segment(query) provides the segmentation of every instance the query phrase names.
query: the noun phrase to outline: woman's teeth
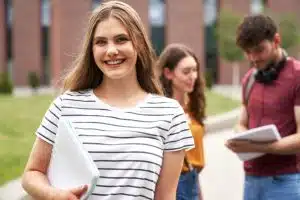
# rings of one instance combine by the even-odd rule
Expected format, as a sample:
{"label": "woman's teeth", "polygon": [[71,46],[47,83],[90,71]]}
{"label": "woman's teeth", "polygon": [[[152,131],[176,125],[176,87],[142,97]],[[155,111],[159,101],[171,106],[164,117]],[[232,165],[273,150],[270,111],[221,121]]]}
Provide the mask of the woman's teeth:
{"label": "woman's teeth", "polygon": [[116,60],[106,61],[106,64],[111,65],[113,65],[120,64],[124,61],[120,59],[118,60]]}

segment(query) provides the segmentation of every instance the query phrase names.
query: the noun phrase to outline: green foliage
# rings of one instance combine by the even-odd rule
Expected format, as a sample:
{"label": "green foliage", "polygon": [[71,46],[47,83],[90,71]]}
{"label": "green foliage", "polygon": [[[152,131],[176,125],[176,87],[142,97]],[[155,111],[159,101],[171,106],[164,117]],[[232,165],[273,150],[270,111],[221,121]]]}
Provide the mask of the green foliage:
{"label": "green foliage", "polygon": [[213,70],[211,68],[207,68],[205,71],[205,82],[206,88],[210,90],[212,87],[214,83],[213,82]]}
{"label": "green foliage", "polygon": [[286,14],[284,15],[280,16],[278,25],[279,27],[279,32],[281,36],[282,41],[282,47],[285,49],[289,49],[299,44],[300,42],[300,33],[299,22],[296,17],[291,14]]}
{"label": "green foliage", "polygon": [[28,75],[28,80],[29,84],[32,89],[37,89],[40,85],[40,81],[38,75],[37,77],[37,73],[33,72],[29,72]]}
{"label": "green foliage", "polygon": [[265,13],[271,17],[275,21],[278,26],[278,30],[281,37],[281,46],[288,51],[292,48],[300,44],[300,25],[299,20],[298,20],[296,15],[292,13],[280,13],[280,14],[273,12],[272,11],[268,9]]}
{"label": "green foliage", "polygon": [[218,27],[217,25],[216,30],[216,35],[218,39],[219,45],[219,52],[221,56],[222,57],[226,60],[230,62],[233,62],[243,60],[243,53],[241,49],[236,45],[236,30],[242,19],[240,16],[233,14],[234,13],[224,9],[220,12]]}
{"label": "green foliage", "polygon": [[12,94],[13,90],[13,85],[9,75],[9,73],[5,72],[0,74],[0,93],[5,94]]}

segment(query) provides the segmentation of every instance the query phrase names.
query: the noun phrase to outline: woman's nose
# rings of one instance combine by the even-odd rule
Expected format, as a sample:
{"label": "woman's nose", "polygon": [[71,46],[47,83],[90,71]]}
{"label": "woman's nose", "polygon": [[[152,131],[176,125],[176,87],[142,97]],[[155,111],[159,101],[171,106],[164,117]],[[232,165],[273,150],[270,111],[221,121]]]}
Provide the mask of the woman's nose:
{"label": "woman's nose", "polygon": [[107,54],[110,56],[114,56],[118,54],[118,50],[116,46],[113,44],[109,44],[107,50]]}

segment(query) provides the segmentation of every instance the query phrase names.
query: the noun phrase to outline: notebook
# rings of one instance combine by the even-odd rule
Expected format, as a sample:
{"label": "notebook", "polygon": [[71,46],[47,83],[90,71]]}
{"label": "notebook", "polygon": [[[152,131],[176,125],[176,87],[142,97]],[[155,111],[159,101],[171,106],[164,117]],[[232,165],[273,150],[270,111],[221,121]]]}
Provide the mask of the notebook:
{"label": "notebook", "polygon": [[82,143],[79,140],[78,135],[76,131],[71,122],[65,119],[60,119],[59,121],[57,134],[55,140],[50,161],[47,175],[51,185],[57,188],[64,189],[69,189],[77,187],[84,185],[88,185],[88,189],[86,193],[80,198],[82,200],[87,199],[94,189],[96,185],[99,175],[99,171],[96,166],[89,154],[84,148]]}
{"label": "notebook", "polygon": [[[281,138],[276,126],[273,124],[269,125],[268,125],[255,128],[247,130],[247,131],[240,133],[236,133],[232,136],[227,139],[231,140],[249,140],[259,142],[270,142],[278,140],[282,139]],[[239,153],[235,154],[239,157],[240,160],[244,161],[256,158],[261,156],[265,154],[266,153],[256,152],[248,152],[246,153]]]}

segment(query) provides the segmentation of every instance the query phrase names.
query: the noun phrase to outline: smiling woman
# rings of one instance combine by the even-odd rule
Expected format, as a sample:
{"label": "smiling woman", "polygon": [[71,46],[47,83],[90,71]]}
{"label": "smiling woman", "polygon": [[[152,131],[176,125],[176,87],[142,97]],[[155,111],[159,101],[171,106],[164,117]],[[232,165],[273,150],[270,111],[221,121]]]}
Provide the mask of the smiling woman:
{"label": "smiling woman", "polygon": [[46,175],[60,120],[67,119],[73,124],[86,151],[90,154],[100,173],[98,182],[89,200],[105,199],[110,200],[157,199],[155,200],[175,199],[177,185],[185,150],[193,148],[194,144],[192,135],[189,130],[186,117],[183,110],[177,101],[161,96],[161,92],[153,72],[154,54],[153,50],[140,18],[134,9],[124,3],[117,1],[110,1],[102,4],[94,10],[89,21],[82,51],[75,61],[70,72],[65,79],[64,92],[53,101],[36,132],[36,139],[23,176],[23,188],[36,199],[54,199],[58,200],[73,199],[79,199],[86,190],[86,186],[64,190],[51,187]]}
{"label": "smiling woman", "polygon": [[93,53],[94,59],[97,65],[107,78],[112,79],[121,79],[127,77],[131,79],[136,77],[135,65],[137,57],[137,53],[132,43],[125,27],[121,24],[119,20],[111,17],[104,21],[98,24],[95,31],[93,43]]}

